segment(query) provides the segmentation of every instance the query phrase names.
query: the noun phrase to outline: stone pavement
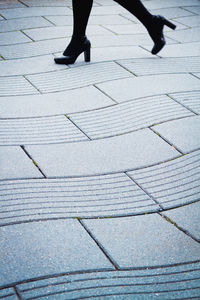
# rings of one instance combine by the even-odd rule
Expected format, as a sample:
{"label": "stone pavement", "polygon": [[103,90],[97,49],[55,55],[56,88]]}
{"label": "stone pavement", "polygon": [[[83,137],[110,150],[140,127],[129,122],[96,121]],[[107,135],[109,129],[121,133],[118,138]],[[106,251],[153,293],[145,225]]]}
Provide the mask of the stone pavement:
{"label": "stone pavement", "polygon": [[142,26],[134,17],[112,0],[95,0],[88,30],[88,35],[92,43],[92,63],[84,63],[82,54],[75,65],[61,66],[55,64],[53,58],[60,55],[69,41],[72,28],[71,0],[0,0],[0,210],[0,299],[136,299],[200,299],[200,0],[145,0],[145,5],[155,14],[161,14],[172,20],[177,26],[176,32],[165,27],[167,46],[156,56],[151,55],[152,42]]}

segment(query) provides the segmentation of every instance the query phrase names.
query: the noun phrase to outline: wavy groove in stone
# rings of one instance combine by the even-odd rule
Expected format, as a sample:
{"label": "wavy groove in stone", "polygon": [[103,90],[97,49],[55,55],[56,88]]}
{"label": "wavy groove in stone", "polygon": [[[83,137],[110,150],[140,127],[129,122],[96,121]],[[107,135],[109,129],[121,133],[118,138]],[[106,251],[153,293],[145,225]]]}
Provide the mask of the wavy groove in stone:
{"label": "wavy groove in stone", "polygon": [[192,264],[182,265],[171,267],[166,267],[153,269],[139,270],[103,272],[97,272],[74,275],[63,276],[21,284],[17,286],[23,299],[45,299],[87,299],[95,297],[95,299],[113,299],[114,294],[117,299],[128,299],[125,297],[134,297],[134,299],[154,298],[159,299],[182,299],[187,297],[191,298],[199,295],[200,291],[200,263]]}
{"label": "wavy groove in stone", "polygon": [[175,207],[194,202],[200,200],[200,151],[197,151],[182,157],[181,157],[169,162],[163,163],[163,164],[147,168],[136,171],[129,172],[129,175],[137,182],[151,195],[166,209]]}
{"label": "wavy groove in stone", "polygon": [[0,77],[0,96],[13,96],[20,95],[37,94],[39,93],[25,78],[21,77]]}
{"label": "wavy groove in stone", "polygon": [[70,115],[70,119],[80,127],[85,133],[92,138],[99,138],[108,137],[124,133],[143,128],[148,127],[154,124],[178,118],[192,115],[192,113],[168,97],[164,95],[158,96],[144,98],[125,103],[110,107],[98,110],[79,114],[79,113]]}
{"label": "wavy groove in stone", "polygon": [[171,97],[177,101],[182,104],[186,107],[187,107],[193,111],[198,114],[200,114],[200,91],[196,91],[192,92],[178,93],[170,94]]}
{"label": "wavy groove in stone", "polygon": [[104,63],[87,65],[82,67],[73,68],[65,70],[53,72],[42,74],[38,74],[26,76],[30,82],[32,82],[41,92],[46,93],[66,90],[98,83],[116,79],[129,77],[131,76],[129,72],[125,70],[121,67],[116,64],[111,62],[112,63]]}
{"label": "wavy groove in stone", "polygon": [[151,58],[132,60],[134,59],[120,61],[120,64],[135,74],[139,76],[140,75],[163,74],[168,73],[184,73],[199,72],[200,70],[200,57],[184,57],[176,58],[178,57],[174,58],[165,58],[159,59]]}
{"label": "wavy groove in stone", "polygon": [[5,224],[15,222],[20,222],[38,219],[70,217],[91,217],[136,214],[155,211],[159,211],[159,206],[132,181],[123,173],[110,175],[67,179],[28,180],[26,181],[8,181],[0,183],[0,202],[1,206],[0,223]]}
{"label": "wavy groove in stone", "polygon": [[22,119],[18,119],[0,120],[0,145],[19,145],[52,143],[63,142],[71,142],[87,140],[89,139],[64,116],[58,116],[56,117],[46,117],[38,118]]}

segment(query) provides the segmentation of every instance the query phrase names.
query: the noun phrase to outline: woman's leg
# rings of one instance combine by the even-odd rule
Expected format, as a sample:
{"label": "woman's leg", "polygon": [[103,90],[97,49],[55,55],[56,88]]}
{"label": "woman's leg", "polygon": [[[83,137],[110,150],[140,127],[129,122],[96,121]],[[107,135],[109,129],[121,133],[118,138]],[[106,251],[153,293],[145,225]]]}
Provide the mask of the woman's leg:
{"label": "woman's leg", "polygon": [[74,0],[72,1],[73,9],[73,36],[81,37],[85,36],[86,30],[87,25],[90,14],[92,8],[93,2],[93,0]]}
{"label": "woman's leg", "polygon": [[163,33],[163,29],[164,25],[166,25],[175,30],[176,26],[161,16],[153,15],[147,10],[140,0],[113,0],[122,6],[135,16],[146,28],[148,32],[154,43],[154,46],[152,50],[152,54],[157,54],[164,46],[166,42]]}
{"label": "woman's leg", "polygon": [[86,34],[86,30],[88,21],[92,7],[93,3],[93,0],[72,0],[73,12],[73,32],[71,40],[69,44],[63,53],[64,57],[59,58],[55,58],[54,61],[59,64],[70,64],[74,63],[79,55],[84,52],[85,56],[85,61],[90,61],[90,43],[85,34]]}

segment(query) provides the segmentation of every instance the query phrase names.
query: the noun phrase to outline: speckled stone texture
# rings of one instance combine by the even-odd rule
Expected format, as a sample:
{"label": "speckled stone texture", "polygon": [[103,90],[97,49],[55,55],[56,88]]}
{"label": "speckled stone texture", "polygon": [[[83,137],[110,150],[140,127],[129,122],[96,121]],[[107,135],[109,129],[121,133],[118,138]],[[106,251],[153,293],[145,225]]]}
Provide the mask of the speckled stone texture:
{"label": "speckled stone texture", "polygon": [[43,300],[90,299],[189,299],[200,299],[200,246],[199,223],[200,183],[200,103],[200,34],[200,0],[154,0],[142,1],[153,15],[162,15],[176,25],[176,31],[164,25],[165,47],[154,57],[151,53],[153,43],[147,31],[138,19],[113,0],[94,0],[86,35],[91,42],[91,62],[85,64],[83,52],[74,65],[56,65],[53,58],[61,56],[71,38],[73,22],[72,0],[2,0],[0,4],[0,252],[0,299],[11,300],[39,299]]}

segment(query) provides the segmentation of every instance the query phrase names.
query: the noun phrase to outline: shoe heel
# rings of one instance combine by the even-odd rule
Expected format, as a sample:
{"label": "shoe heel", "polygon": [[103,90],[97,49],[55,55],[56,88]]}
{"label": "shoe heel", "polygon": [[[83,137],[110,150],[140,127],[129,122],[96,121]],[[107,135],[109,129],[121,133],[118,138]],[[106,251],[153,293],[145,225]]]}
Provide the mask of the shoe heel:
{"label": "shoe heel", "polygon": [[166,19],[164,19],[164,24],[170,28],[174,30],[176,29],[176,25],[175,25]]}
{"label": "shoe heel", "polygon": [[90,48],[89,46],[84,52],[84,56],[85,62],[90,62],[91,58],[91,54],[90,51],[91,53]]}

